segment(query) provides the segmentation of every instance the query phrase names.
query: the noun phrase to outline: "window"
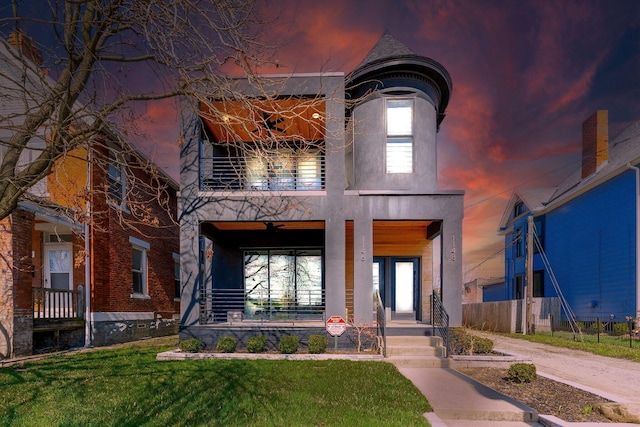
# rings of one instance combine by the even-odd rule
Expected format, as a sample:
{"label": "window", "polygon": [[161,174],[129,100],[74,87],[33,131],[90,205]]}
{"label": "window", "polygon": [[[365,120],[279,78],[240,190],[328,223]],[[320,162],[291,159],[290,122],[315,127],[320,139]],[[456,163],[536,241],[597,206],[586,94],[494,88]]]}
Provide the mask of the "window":
{"label": "window", "polygon": [[544,270],[533,271],[533,297],[544,297]]}
{"label": "window", "polygon": [[413,101],[409,99],[387,99],[386,104],[387,136],[386,145],[386,173],[413,173],[413,134],[412,130],[413,118]]}
{"label": "window", "polygon": [[523,229],[522,227],[518,227],[515,232],[513,237],[514,239],[513,243],[515,246],[515,253],[516,257],[520,257],[524,256],[525,252],[525,239],[523,233]]}
{"label": "window", "polygon": [[287,191],[300,190],[322,190],[322,159],[318,151],[296,152],[291,149],[280,149],[276,154],[250,157],[246,161],[246,185],[248,189],[264,191],[271,190]]}
{"label": "window", "polygon": [[514,207],[514,218],[519,216],[525,212],[525,207],[524,203],[520,201],[521,202],[517,202]]}
{"label": "window", "polygon": [[111,148],[109,154],[108,181],[108,197],[110,202],[116,206],[124,208],[124,203],[126,195],[126,183],[124,167],[123,163],[114,152]]}
{"label": "window", "polygon": [[246,251],[244,255],[244,273],[246,304],[245,315],[250,318],[261,317],[282,317],[321,314],[324,309],[323,304],[323,290],[322,253],[320,249],[282,249],[278,250],[266,250]]}
{"label": "window", "polygon": [[147,252],[150,248],[150,244],[130,236],[129,240],[132,245],[132,287],[133,295],[147,295]]}
{"label": "window", "polygon": [[179,255],[174,253],[173,255],[174,267],[174,282],[175,294],[175,298],[178,299],[182,296],[180,291],[181,287],[180,272],[180,259]]}
{"label": "window", "polygon": [[524,297],[524,277],[521,275],[519,275],[515,277],[514,290],[514,295],[515,299],[523,299]]}
{"label": "window", "polygon": [[534,239],[534,253],[540,253],[540,247],[537,245],[540,244],[544,250],[544,220],[542,217],[534,218],[534,232],[538,239]]}

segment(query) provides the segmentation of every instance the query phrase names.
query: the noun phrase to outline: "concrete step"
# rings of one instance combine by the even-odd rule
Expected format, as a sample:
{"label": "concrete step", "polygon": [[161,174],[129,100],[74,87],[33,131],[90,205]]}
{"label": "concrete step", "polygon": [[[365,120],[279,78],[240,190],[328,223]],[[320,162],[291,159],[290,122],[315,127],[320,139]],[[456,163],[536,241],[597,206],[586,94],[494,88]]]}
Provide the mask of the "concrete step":
{"label": "concrete step", "polygon": [[444,368],[448,367],[448,360],[435,356],[393,356],[385,358],[385,361],[391,363],[398,368]]}
{"label": "concrete step", "polygon": [[387,346],[434,346],[441,345],[442,341],[440,337],[434,336],[386,336],[386,342]]}
{"label": "concrete step", "polygon": [[386,353],[387,357],[398,356],[414,356],[418,357],[423,356],[442,356],[442,352],[439,348],[432,346],[391,346],[387,345],[386,349]]}

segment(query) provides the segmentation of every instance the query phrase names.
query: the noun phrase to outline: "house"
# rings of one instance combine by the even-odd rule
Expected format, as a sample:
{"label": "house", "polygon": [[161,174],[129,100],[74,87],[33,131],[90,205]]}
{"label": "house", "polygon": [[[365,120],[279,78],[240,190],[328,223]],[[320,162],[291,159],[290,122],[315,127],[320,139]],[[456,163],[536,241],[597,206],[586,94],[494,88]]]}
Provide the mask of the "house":
{"label": "house", "polygon": [[[504,277],[490,277],[488,278],[477,278],[464,284],[463,288],[462,303],[467,304],[495,301],[496,289],[499,289],[498,294],[501,294],[504,287]],[[496,299],[501,300],[502,298]]]}
{"label": "house", "polygon": [[181,338],[195,336],[212,346],[219,335],[263,333],[275,338],[291,332],[302,336],[324,332],[324,321],[338,315],[352,324],[373,325],[377,311],[389,322],[430,323],[432,295],[444,304],[452,325],[461,324],[461,268],[463,191],[440,190],[437,181],[436,137],[453,89],[448,71],[438,62],[415,53],[386,33],[353,72],[263,76],[259,86],[247,78],[235,81],[234,91],[243,97],[201,99],[193,111],[185,110],[185,141],[182,147],[180,205],[182,285],[181,310]]}
{"label": "house", "polygon": [[[501,218],[500,231],[505,237],[505,266],[506,284],[500,296],[503,300],[524,298],[528,291],[535,297],[563,297],[577,318],[596,318],[624,322],[627,316],[636,317],[640,308],[639,260],[638,239],[640,215],[640,170],[640,121],[635,122],[609,143],[608,138],[608,112],[600,109],[585,121],[582,128],[582,165],[555,188],[521,189],[514,192]],[[527,283],[526,255],[532,250],[531,270],[532,284]],[[526,245],[528,232],[532,224],[534,228],[531,249]]]}
{"label": "house", "polygon": [[[179,253],[178,225],[175,221],[177,205],[177,184],[167,176],[153,171],[147,159],[115,133],[104,132],[77,148],[55,163],[53,173],[45,177],[22,197],[15,211],[0,223],[0,358],[15,357],[50,348],[88,345],[103,345],[177,332]],[[35,52],[27,37],[13,35],[13,46],[0,40],[0,76],[3,96],[0,102],[0,154],[4,157],[9,149],[8,142],[14,131],[25,119],[24,102],[37,103],[39,95],[53,82],[33,62],[24,67],[18,48],[25,54]],[[33,137],[21,158],[18,168],[35,158],[47,143],[46,128],[41,134]],[[25,87],[15,86],[19,80]]]}

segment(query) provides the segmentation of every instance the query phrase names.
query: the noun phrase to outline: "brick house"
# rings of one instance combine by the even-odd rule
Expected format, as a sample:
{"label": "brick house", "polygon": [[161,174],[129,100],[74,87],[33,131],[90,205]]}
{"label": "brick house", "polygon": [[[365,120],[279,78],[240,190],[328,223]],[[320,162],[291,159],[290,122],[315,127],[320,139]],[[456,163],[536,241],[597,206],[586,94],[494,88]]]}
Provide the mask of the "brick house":
{"label": "brick house", "polygon": [[[177,183],[157,170],[129,144],[114,134],[105,134],[86,143],[55,164],[53,173],[31,188],[11,215],[0,222],[0,359],[30,354],[43,349],[87,345],[103,345],[177,332],[177,279],[179,260],[178,228],[175,221]],[[33,91],[28,97],[37,100],[38,86],[52,84],[48,78],[20,67],[14,47],[0,40],[0,64],[6,77],[13,73],[22,78]],[[3,78],[0,84],[5,95],[0,105],[0,120],[18,125],[25,118],[20,106],[20,90],[13,86],[11,78]],[[44,134],[33,138],[21,158],[27,163],[47,143]],[[0,128],[0,153],[4,157],[11,132],[8,125]]]}
{"label": "brick house", "polygon": [[[297,334],[304,340],[310,334],[325,333],[325,320],[339,315],[352,324],[410,325],[423,334],[432,321],[433,303],[442,303],[453,326],[461,323],[461,244],[464,191],[440,190],[437,181],[436,139],[452,90],[449,74],[440,63],[415,53],[386,33],[353,72],[266,76],[261,89],[250,80],[238,79],[234,89],[244,96],[240,99],[212,99],[200,102],[192,111],[185,109],[186,139],[181,151],[181,180],[180,203],[182,282],[181,315],[181,338],[195,336],[212,346],[220,335],[235,334],[240,338],[259,333],[268,335],[273,344],[282,334]],[[349,345],[342,336],[340,345]]]}

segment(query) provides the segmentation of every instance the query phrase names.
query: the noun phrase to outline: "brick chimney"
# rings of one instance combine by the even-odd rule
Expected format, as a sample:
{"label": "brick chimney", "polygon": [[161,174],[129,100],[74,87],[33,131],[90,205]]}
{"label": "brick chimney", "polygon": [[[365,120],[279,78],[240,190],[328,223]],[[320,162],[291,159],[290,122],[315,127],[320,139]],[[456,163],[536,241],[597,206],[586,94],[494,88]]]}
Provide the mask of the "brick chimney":
{"label": "brick chimney", "polygon": [[33,40],[29,37],[19,32],[10,33],[8,41],[12,46],[22,52],[25,57],[31,61],[38,67],[42,67],[43,60],[41,51],[36,46]]}
{"label": "brick chimney", "polygon": [[608,110],[597,110],[594,114],[585,121],[582,126],[582,177],[583,179],[595,172],[600,165],[608,159]]}

